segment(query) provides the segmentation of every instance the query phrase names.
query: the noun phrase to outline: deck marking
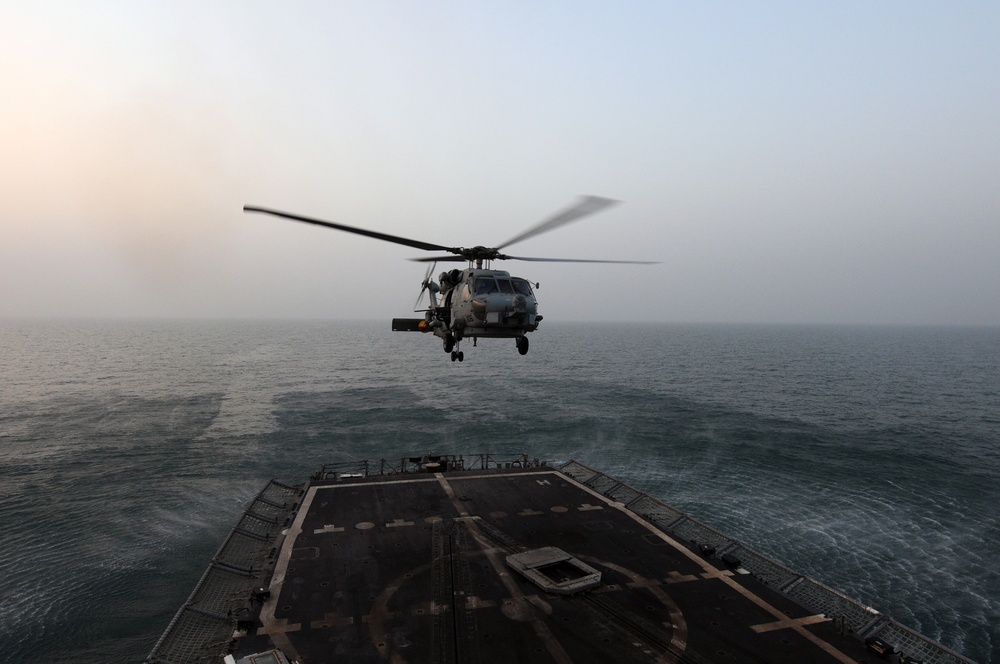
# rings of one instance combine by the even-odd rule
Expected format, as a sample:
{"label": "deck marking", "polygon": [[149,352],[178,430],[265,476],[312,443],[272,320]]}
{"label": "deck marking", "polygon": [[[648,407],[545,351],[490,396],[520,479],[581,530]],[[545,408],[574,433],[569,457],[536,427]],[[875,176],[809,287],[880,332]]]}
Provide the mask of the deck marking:
{"label": "deck marking", "polygon": [[[526,597],[519,587],[516,580],[508,573],[506,565],[494,547],[480,531],[477,522],[469,519],[466,523],[469,532],[484,552],[485,556],[512,597],[512,604],[507,606],[512,606],[513,614],[520,614],[524,603],[531,604],[530,599]],[[561,644],[544,621],[539,619],[531,619],[530,622],[535,632],[546,648],[550,656],[559,664],[572,664],[572,660]],[[434,474],[456,509],[462,511],[461,503],[457,499],[448,481],[441,472]],[[503,614],[510,616],[507,612],[502,610]],[[527,616],[531,613],[525,609]]]}
{"label": "deck marking", "polygon": [[275,637],[287,639],[284,635],[289,632],[296,632],[301,631],[301,623],[288,623],[288,619],[275,619],[267,626],[257,631],[258,634],[265,634],[269,636],[275,641]]}
{"label": "deck marking", "polygon": [[[699,555],[689,549],[639,515],[593,489],[566,475],[566,479],[570,481],[599,500],[617,509],[640,525],[661,538],[704,569],[710,575],[715,574],[718,579],[779,620],[787,619],[786,615],[768,602],[740,584],[730,575],[720,574],[721,571]],[[802,625],[794,624],[789,627],[839,661],[849,664],[854,664],[855,660],[849,657],[831,644],[824,641],[807,630]]]}
{"label": "deck marking", "polygon": [[580,507],[576,508],[580,511],[600,510],[604,507],[600,506],[591,505],[588,503],[583,503]]}
{"label": "deck marking", "polygon": [[[402,480],[398,479],[378,481],[349,482],[311,487],[310,490],[356,489],[362,487],[380,486],[393,484],[424,483],[437,481],[435,476],[441,473],[435,473],[433,477],[425,475],[419,478]],[[488,472],[475,475],[467,475],[452,478],[452,481],[474,480],[488,478],[533,476],[544,475],[566,477],[558,471],[553,469],[548,470],[507,473]]]}
{"label": "deck marking", "polygon": [[313,534],[318,534],[344,532],[345,529],[342,527],[337,527],[333,524],[325,524],[323,528],[318,529],[314,529]]}
{"label": "deck marking", "polygon": [[716,569],[718,570],[707,571],[700,574],[701,579],[705,579],[732,577],[733,575],[733,571],[726,569]]}
{"label": "deck marking", "polygon": [[317,629],[349,626],[354,624],[354,618],[351,616],[342,616],[336,613],[325,613],[323,619],[312,621],[309,626],[313,629]]}
{"label": "deck marking", "polygon": [[665,582],[669,584],[693,581],[698,580],[698,577],[694,575],[683,575],[675,570],[669,572]]}
{"label": "deck marking", "polygon": [[545,512],[537,511],[531,508],[526,508],[517,514],[520,516],[529,516],[545,514],[543,513]]}
{"label": "deck marking", "polygon": [[[646,588],[666,609],[670,617],[671,637],[671,644],[682,652],[687,651],[687,642],[689,634],[687,623],[682,611],[673,598],[662,589],[656,580],[649,579],[626,567],[601,559],[589,556],[581,556],[585,561],[612,569],[630,578],[629,587]],[[658,661],[663,662],[675,662],[679,660],[675,653],[663,653]],[[610,586],[616,588],[620,586]]]}
{"label": "deck marking", "polygon": [[300,659],[300,655],[286,634],[287,631],[293,631],[285,619],[275,619],[275,612],[296,539],[301,532],[304,520],[316,495],[316,487],[311,487],[307,491],[291,526],[287,529],[284,541],[279,552],[269,586],[270,596],[264,603],[259,614],[262,627],[257,633],[268,633],[273,644],[291,659]]}
{"label": "deck marking", "polygon": [[471,609],[488,608],[496,607],[496,600],[485,600],[476,595],[471,595],[466,598],[466,607]]}
{"label": "deck marking", "polygon": [[[431,563],[426,563],[410,570],[394,580],[373,600],[370,613],[361,617],[361,623],[367,625],[373,644],[381,656],[393,664],[404,664],[406,661],[400,654],[390,647],[384,624],[386,620],[398,618],[403,613],[388,610],[389,601],[402,585],[408,583],[411,578],[416,577],[428,571],[431,567]],[[432,616],[447,607],[439,608],[432,600],[418,605],[410,610],[411,615],[419,615],[420,610],[429,610]]]}
{"label": "deck marking", "polygon": [[769,623],[765,623],[751,626],[752,630],[758,633],[768,632],[783,629],[829,621],[829,618],[821,614],[816,614],[795,619],[790,618]]}
{"label": "deck marking", "polygon": [[440,485],[460,516],[468,518],[469,514],[461,502],[457,498],[450,484],[441,473],[435,473],[435,479]]}
{"label": "deck marking", "polygon": [[396,518],[392,522],[388,522],[384,525],[388,528],[394,527],[411,526],[415,525],[413,521],[405,521],[404,519]]}

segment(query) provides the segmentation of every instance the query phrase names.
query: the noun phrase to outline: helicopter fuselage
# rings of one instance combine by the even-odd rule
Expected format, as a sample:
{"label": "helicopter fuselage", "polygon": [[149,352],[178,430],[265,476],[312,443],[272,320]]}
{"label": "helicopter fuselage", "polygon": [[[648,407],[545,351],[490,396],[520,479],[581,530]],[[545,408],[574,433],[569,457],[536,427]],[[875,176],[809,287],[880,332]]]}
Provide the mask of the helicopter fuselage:
{"label": "helicopter fuselage", "polygon": [[440,274],[438,283],[425,280],[425,286],[431,295],[430,306],[424,311],[424,319],[393,319],[393,330],[430,332],[442,339],[445,352],[451,353],[453,360],[463,361],[464,353],[458,349],[462,340],[471,337],[474,343],[480,338],[515,338],[518,352],[526,355],[529,344],[525,334],[536,330],[543,317],[538,313],[536,297],[530,283],[523,278],[513,277],[506,271],[470,267],[464,270],[453,269]]}
{"label": "helicopter fuselage", "polygon": [[457,341],[467,337],[484,337],[515,338],[537,329],[541,318],[538,314],[536,297],[528,281],[518,277],[511,277],[509,271],[469,268],[440,273],[439,280],[441,303],[426,312],[433,317],[447,312],[446,325]]}

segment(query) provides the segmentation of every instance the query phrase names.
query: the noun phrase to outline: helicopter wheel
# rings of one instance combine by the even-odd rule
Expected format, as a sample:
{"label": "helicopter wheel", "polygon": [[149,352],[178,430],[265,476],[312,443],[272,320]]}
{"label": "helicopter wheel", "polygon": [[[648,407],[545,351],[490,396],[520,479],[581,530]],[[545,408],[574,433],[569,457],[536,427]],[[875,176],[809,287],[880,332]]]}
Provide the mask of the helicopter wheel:
{"label": "helicopter wheel", "polygon": [[453,353],[453,361],[454,359],[454,355],[453,350],[455,346],[455,339],[453,334],[448,333],[444,341],[444,351]]}
{"label": "helicopter wheel", "polygon": [[457,360],[458,353],[454,351],[452,351],[451,354],[451,361],[454,362]]}
{"label": "helicopter wheel", "polygon": [[527,355],[529,348],[529,341],[527,337],[521,336],[516,343],[518,352],[522,355]]}
{"label": "helicopter wheel", "polygon": [[464,360],[464,352],[458,350],[457,354],[457,358],[459,362],[463,362]]}

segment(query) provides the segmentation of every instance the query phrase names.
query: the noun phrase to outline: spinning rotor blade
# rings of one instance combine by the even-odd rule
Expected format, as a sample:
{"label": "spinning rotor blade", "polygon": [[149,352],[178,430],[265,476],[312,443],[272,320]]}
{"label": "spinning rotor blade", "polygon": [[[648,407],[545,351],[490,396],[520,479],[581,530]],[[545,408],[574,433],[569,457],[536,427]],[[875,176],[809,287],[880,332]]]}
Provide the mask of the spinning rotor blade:
{"label": "spinning rotor blade", "polygon": [[507,256],[503,257],[508,260],[514,260],[538,262],[560,262],[583,263],[599,263],[622,264],[658,264],[658,261],[637,261],[615,260],[583,259],[542,258],[536,257],[528,257]]}
{"label": "spinning rotor blade", "polygon": [[249,206],[244,206],[244,212],[258,212],[348,232],[411,247],[423,250],[436,250],[451,251],[448,247],[400,237],[382,233],[348,226],[264,208]]}
{"label": "spinning rotor blade", "polygon": [[407,259],[414,262],[467,262],[469,260],[460,255],[439,255],[437,256],[415,258]]}
{"label": "spinning rotor blade", "polygon": [[495,248],[500,249],[534,236],[554,229],[619,203],[617,200],[594,196],[584,196],[578,203],[560,212],[530,229]]}
{"label": "spinning rotor blade", "polygon": [[429,281],[433,272],[436,262],[434,262],[429,265],[427,270],[426,270],[424,279],[414,307],[414,311],[419,310],[422,299],[428,287]]}
{"label": "spinning rotor blade", "polygon": [[474,261],[479,267],[484,262],[496,260],[514,260],[546,262],[646,264],[656,263],[649,261],[628,261],[519,257],[505,255],[499,250],[512,244],[554,229],[600,211],[619,202],[615,200],[596,196],[584,196],[575,204],[522,233],[498,247],[475,246],[471,247],[449,247],[340,224],[255,206],[244,206],[244,212],[258,212],[365,236],[427,251],[445,251],[452,255],[410,259],[419,262],[469,262],[470,266]]}
{"label": "spinning rotor blade", "polygon": [[[505,255],[501,255],[495,260],[515,260],[537,262],[560,262],[583,263],[600,263],[623,264],[659,264],[659,261],[630,261],[616,260],[582,259],[546,258],[538,257],[524,257]],[[449,262],[466,262],[466,259],[460,256],[435,256],[437,257],[419,258],[411,258],[410,261],[419,262],[430,262],[434,261]]]}

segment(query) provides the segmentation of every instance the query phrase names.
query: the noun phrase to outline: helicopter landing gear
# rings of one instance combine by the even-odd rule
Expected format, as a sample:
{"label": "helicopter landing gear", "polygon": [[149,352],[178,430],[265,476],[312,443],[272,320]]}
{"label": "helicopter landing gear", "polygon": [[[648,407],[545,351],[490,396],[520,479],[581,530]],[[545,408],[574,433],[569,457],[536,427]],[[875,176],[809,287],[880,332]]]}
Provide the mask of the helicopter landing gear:
{"label": "helicopter landing gear", "polygon": [[450,353],[452,362],[456,361],[460,362],[464,361],[464,352],[457,349],[460,342],[461,337],[457,337],[452,332],[448,332],[444,339],[444,351]]}
{"label": "helicopter landing gear", "polygon": [[523,336],[517,339],[516,345],[518,352],[522,355],[527,355],[529,348],[529,341],[527,337]]}

